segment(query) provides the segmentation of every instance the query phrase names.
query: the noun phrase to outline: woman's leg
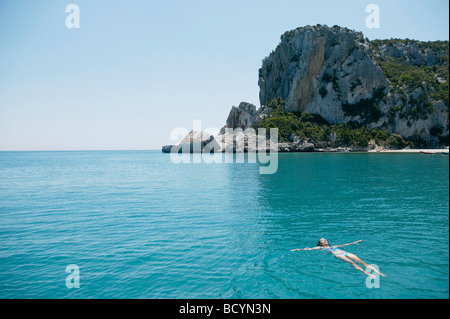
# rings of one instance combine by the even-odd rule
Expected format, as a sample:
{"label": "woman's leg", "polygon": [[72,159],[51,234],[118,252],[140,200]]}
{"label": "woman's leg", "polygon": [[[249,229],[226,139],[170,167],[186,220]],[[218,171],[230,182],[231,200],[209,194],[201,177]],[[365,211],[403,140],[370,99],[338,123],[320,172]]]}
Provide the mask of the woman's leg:
{"label": "woman's leg", "polygon": [[351,264],[354,268],[360,271],[369,276],[374,276],[369,273],[365,271],[358,265],[353,261],[345,256],[341,255],[335,255],[335,257],[336,257]]}
{"label": "woman's leg", "polygon": [[378,271],[372,266],[368,264],[363,261],[358,257],[355,255],[351,253],[348,253],[347,256],[348,258],[353,260],[363,265],[364,267],[372,269],[373,271],[382,276],[386,276]]}

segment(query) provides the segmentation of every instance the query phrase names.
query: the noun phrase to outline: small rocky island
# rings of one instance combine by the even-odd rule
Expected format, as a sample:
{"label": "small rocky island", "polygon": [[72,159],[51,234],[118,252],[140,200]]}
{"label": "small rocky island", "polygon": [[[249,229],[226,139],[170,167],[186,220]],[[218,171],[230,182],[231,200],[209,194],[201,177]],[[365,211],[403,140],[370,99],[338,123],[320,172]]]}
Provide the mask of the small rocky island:
{"label": "small rocky island", "polygon": [[319,25],[298,28],[283,34],[279,45],[263,62],[259,71],[260,107],[244,102],[232,107],[225,125],[216,137],[204,132],[192,131],[177,145],[164,146],[161,151],[170,152],[175,147],[181,152],[245,152],[262,151],[254,143],[257,129],[266,127],[267,135],[270,127],[279,129],[278,152],[347,151],[367,151],[375,149],[444,148],[449,145],[449,41],[424,42],[406,39],[376,40],[370,41],[360,32],[337,26],[331,27]]}

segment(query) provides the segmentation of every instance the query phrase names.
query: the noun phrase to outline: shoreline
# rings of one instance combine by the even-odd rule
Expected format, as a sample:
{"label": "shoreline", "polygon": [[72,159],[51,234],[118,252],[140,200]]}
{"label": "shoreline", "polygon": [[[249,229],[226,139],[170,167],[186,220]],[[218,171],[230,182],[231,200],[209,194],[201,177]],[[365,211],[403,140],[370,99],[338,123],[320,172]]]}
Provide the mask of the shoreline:
{"label": "shoreline", "polygon": [[370,153],[420,153],[424,152],[431,155],[436,154],[449,153],[449,149],[447,148],[445,149],[413,149],[393,150],[371,150],[367,152]]}
{"label": "shoreline", "polygon": [[[390,149],[366,150],[362,149],[340,148],[329,148],[325,149],[317,149],[306,151],[291,150],[289,151],[284,150],[276,152],[280,154],[305,153],[347,153],[378,154],[389,154],[393,153],[402,154],[419,154],[424,153],[424,155],[449,155],[449,149],[408,149],[394,150]],[[242,152],[238,152],[234,151],[232,152],[220,151],[214,154],[237,154],[260,153],[257,151],[254,152],[246,150]],[[162,151],[164,153],[171,153],[170,151],[171,147],[165,146]],[[190,151],[186,154],[203,154],[203,151],[197,152]],[[271,150],[266,150],[262,153],[269,153]],[[183,152],[175,152],[180,154]]]}

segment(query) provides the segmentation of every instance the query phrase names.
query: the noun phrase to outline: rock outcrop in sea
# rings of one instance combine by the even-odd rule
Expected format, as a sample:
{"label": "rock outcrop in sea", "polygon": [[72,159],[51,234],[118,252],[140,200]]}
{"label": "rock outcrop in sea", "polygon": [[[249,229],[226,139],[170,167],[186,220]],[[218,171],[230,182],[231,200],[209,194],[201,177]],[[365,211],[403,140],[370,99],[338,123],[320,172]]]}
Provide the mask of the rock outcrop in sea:
{"label": "rock outcrop in sea", "polygon": [[214,136],[204,131],[192,130],[176,145],[166,145],[161,148],[164,153],[176,152],[174,153],[190,153],[215,152],[215,150],[220,150],[219,145],[215,140]]}
{"label": "rock outcrop in sea", "polygon": [[257,122],[256,114],[257,114],[256,106],[250,103],[245,102],[241,102],[238,107],[233,106],[226,121],[226,125],[221,129],[220,134],[224,134],[226,128],[237,129],[235,128],[240,128],[244,130],[250,127]]}

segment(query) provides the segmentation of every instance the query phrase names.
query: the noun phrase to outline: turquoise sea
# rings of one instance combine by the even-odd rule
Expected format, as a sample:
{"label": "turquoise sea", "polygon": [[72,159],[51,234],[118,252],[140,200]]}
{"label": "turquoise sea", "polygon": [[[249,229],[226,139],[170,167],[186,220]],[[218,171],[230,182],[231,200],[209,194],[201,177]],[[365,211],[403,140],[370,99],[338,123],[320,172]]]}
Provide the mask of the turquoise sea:
{"label": "turquoise sea", "polygon": [[[449,298],[449,157],[441,155],[397,154],[315,153],[279,154],[279,170],[273,175],[259,175],[259,163],[172,164],[169,155],[156,151],[63,151],[57,152],[0,152],[0,298],[299,298]],[[365,275],[329,254],[319,251],[289,251],[294,248],[313,247],[322,236],[332,244],[342,244],[362,239],[362,243],[344,248],[370,264],[374,264],[388,276],[379,278],[379,288],[368,288]],[[78,265],[80,288],[67,288],[67,265]]]}

